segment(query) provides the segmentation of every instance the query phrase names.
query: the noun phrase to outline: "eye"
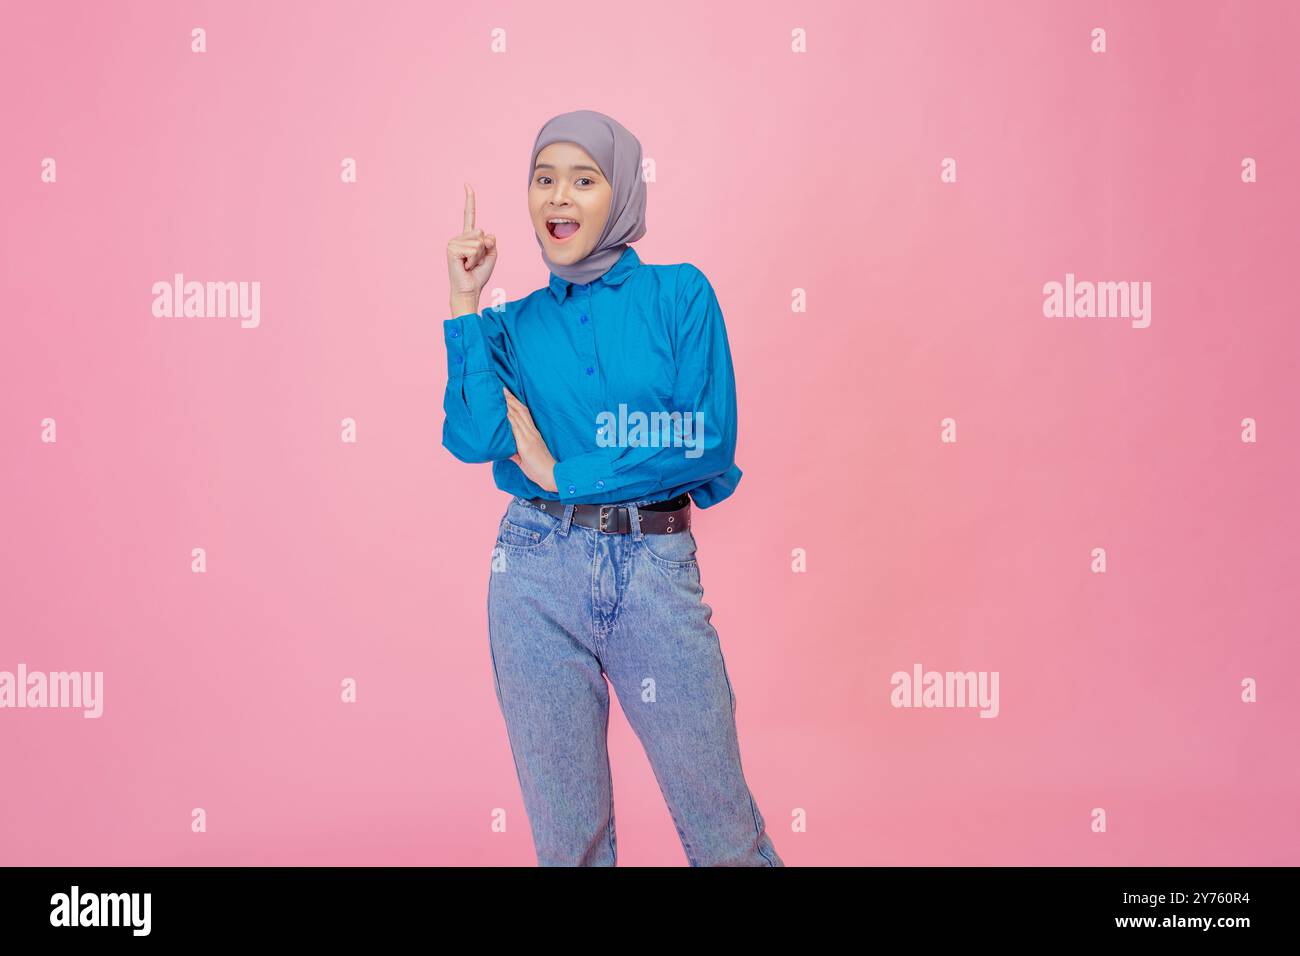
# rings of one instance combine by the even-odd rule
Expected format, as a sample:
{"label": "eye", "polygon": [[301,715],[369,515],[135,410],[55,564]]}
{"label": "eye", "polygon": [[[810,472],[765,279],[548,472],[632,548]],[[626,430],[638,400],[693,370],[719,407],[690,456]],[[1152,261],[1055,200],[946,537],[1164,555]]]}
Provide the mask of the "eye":
{"label": "eye", "polygon": [[582,177],[578,182],[586,182],[594,184],[594,180],[587,177]]}
{"label": "eye", "polygon": [[549,178],[544,175],[538,177],[537,182],[537,183],[542,184],[543,184],[543,180],[545,180]]}

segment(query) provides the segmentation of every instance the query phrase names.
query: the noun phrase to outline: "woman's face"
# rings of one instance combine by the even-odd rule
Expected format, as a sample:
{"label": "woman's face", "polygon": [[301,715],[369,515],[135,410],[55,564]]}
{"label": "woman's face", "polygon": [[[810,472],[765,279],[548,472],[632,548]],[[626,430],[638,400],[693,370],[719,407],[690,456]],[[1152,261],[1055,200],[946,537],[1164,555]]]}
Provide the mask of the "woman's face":
{"label": "woman's face", "polygon": [[[551,261],[557,264],[573,264],[585,258],[594,248],[607,220],[612,202],[612,188],[591,156],[578,145],[566,142],[549,144],[537,155],[529,190],[529,208],[534,227]],[[552,219],[570,219],[577,225],[556,225]]]}

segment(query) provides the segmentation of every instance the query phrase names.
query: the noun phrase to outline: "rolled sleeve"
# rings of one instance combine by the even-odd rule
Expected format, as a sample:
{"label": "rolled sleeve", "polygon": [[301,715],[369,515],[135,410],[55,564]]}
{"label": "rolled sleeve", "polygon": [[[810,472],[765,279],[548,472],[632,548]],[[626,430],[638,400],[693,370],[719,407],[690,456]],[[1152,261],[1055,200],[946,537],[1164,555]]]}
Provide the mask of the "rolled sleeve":
{"label": "rolled sleeve", "polygon": [[447,382],[443,405],[445,414],[441,443],[459,460],[466,462],[485,462],[507,459],[518,451],[509,423],[503,386],[517,393],[512,352],[500,318],[491,309],[481,314],[469,313],[443,321],[447,361]]}

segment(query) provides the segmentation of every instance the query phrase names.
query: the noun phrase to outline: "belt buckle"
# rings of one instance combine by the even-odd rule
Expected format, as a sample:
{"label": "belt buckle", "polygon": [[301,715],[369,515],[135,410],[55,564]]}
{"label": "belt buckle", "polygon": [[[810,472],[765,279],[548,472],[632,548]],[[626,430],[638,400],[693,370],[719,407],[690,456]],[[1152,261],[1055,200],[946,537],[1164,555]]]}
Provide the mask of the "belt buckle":
{"label": "belt buckle", "polygon": [[608,524],[609,512],[617,510],[617,506],[600,506],[599,513],[599,530],[605,533],[618,533],[616,528],[613,532],[609,531]]}

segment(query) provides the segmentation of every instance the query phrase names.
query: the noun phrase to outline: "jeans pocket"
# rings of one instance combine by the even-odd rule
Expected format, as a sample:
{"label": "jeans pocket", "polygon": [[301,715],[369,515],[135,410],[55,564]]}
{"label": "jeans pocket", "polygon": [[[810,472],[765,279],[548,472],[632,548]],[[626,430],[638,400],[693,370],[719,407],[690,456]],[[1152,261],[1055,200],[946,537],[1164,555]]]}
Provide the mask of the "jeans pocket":
{"label": "jeans pocket", "polygon": [[652,562],[668,569],[685,569],[697,566],[696,542],[692,531],[688,527],[685,531],[662,534],[645,534],[642,538],[642,550]]}
{"label": "jeans pocket", "polygon": [[560,521],[538,507],[522,503],[513,498],[501,520],[496,541],[498,546],[513,551],[526,551],[540,548],[553,538],[560,525]]}

